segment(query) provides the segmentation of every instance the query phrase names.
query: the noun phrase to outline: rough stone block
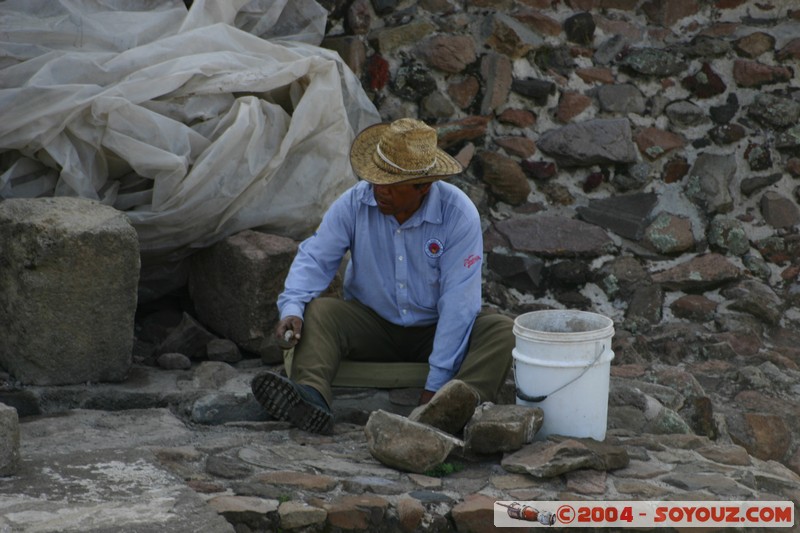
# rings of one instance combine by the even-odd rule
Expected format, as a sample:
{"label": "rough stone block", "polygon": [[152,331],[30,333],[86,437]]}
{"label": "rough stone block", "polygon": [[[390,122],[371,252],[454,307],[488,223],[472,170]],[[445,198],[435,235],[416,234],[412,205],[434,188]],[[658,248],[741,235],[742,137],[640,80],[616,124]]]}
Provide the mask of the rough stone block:
{"label": "rough stone block", "polygon": [[513,452],[532,442],[534,435],[541,427],[544,415],[541,408],[518,405],[506,405],[500,406],[489,403],[484,403],[476,410],[474,415],[465,428],[464,432],[466,449],[479,454],[490,454],[502,452]]}
{"label": "rough stone block", "polygon": [[0,203],[0,363],[22,383],[37,385],[75,384],[90,381],[121,381],[131,366],[140,259],[137,234],[123,213],[94,201],[76,198],[9,199]]}
{"label": "rough stone block", "polygon": [[20,432],[19,429],[19,419],[16,409],[0,403],[0,476],[9,476],[15,474],[18,466],[19,460]]}
{"label": "rough stone block", "polygon": [[293,240],[283,237],[247,230],[221,241],[195,255],[192,259],[189,280],[189,289],[198,317],[203,324],[221,336],[234,342],[242,349],[258,355],[271,362],[280,362],[282,353],[273,340],[272,330],[278,318],[276,304],[277,297],[283,289],[284,280],[298,247]]}

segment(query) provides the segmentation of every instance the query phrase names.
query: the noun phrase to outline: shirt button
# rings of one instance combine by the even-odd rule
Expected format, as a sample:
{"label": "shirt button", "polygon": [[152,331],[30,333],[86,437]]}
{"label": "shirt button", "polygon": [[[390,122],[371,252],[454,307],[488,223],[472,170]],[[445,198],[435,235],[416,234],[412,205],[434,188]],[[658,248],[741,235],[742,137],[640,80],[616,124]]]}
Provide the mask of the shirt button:
{"label": "shirt button", "polygon": [[401,232],[400,228],[399,230],[398,228],[396,231],[396,234],[400,234]]}
{"label": "shirt button", "polygon": [[408,309],[403,309],[403,314],[407,314],[408,313]]}
{"label": "shirt button", "polygon": [[399,283],[399,287],[402,288],[404,288],[405,287],[404,283]]}
{"label": "shirt button", "polygon": [[401,255],[397,257],[399,258],[398,259],[399,261],[403,261],[403,256]]}

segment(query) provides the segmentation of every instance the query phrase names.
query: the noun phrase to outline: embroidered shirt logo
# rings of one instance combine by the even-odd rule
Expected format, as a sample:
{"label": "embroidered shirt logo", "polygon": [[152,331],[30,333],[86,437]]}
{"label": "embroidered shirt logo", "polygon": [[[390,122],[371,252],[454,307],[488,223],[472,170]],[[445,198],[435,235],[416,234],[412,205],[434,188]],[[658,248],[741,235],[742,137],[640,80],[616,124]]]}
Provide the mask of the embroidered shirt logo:
{"label": "embroidered shirt logo", "polygon": [[436,258],[442,255],[444,250],[443,245],[441,241],[435,238],[430,238],[426,243],[424,248],[426,255],[432,258]]}
{"label": "embroidered shirt logo", "polygon": [[473,254],[469,256],[464,260],[464,267],[468,268],[469,269],[470,268],[476,263],[481,260],[481,257]]}

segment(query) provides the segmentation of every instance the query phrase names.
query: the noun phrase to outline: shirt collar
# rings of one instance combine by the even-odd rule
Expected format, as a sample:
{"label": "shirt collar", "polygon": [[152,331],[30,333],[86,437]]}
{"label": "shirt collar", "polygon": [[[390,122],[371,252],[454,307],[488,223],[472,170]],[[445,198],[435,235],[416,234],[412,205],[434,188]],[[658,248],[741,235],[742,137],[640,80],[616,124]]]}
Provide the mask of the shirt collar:
{"label": "shirt collar", "polygon": [[[424,222],[436,224],[442,224],[441,190],[440,189],[441,185],[438,181],[434,181],[428,193],[425,197],[420,207],[404,224],[410,227],[418,226]],[[360,201],[365,204],[374,207],[378,206],[373,194],[371,184],[365,181],[361,181],[361,188]]]}

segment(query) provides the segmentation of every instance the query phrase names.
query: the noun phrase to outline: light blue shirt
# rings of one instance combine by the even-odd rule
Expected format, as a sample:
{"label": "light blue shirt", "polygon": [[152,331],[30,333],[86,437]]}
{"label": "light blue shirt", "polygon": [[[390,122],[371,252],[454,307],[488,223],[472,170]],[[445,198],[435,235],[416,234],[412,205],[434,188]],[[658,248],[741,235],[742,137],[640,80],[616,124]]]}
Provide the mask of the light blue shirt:
{"label": "light blue shirt", "polygon": [[432,351],[429,357],[430,366],[425,388],[432,391],[438,390],[457,373],[465,355],[474,321],[481,308],[482,233],[478,211],[468,197],[455,186],[441,181],[434,182],[418,210],[401,225],[393,216],[381,214],[374,198],[371,184],[362,180],[347,191],[332,204],[314,235],[302,242],[286,279],[285,288],[277,302],[281,318],[292,315],[302,317],[306,305],[329,286],[346,252],[352,253],[344,278],[344,298],[359,301],[393,324],[405,326],[421,326],[437,324]]}

